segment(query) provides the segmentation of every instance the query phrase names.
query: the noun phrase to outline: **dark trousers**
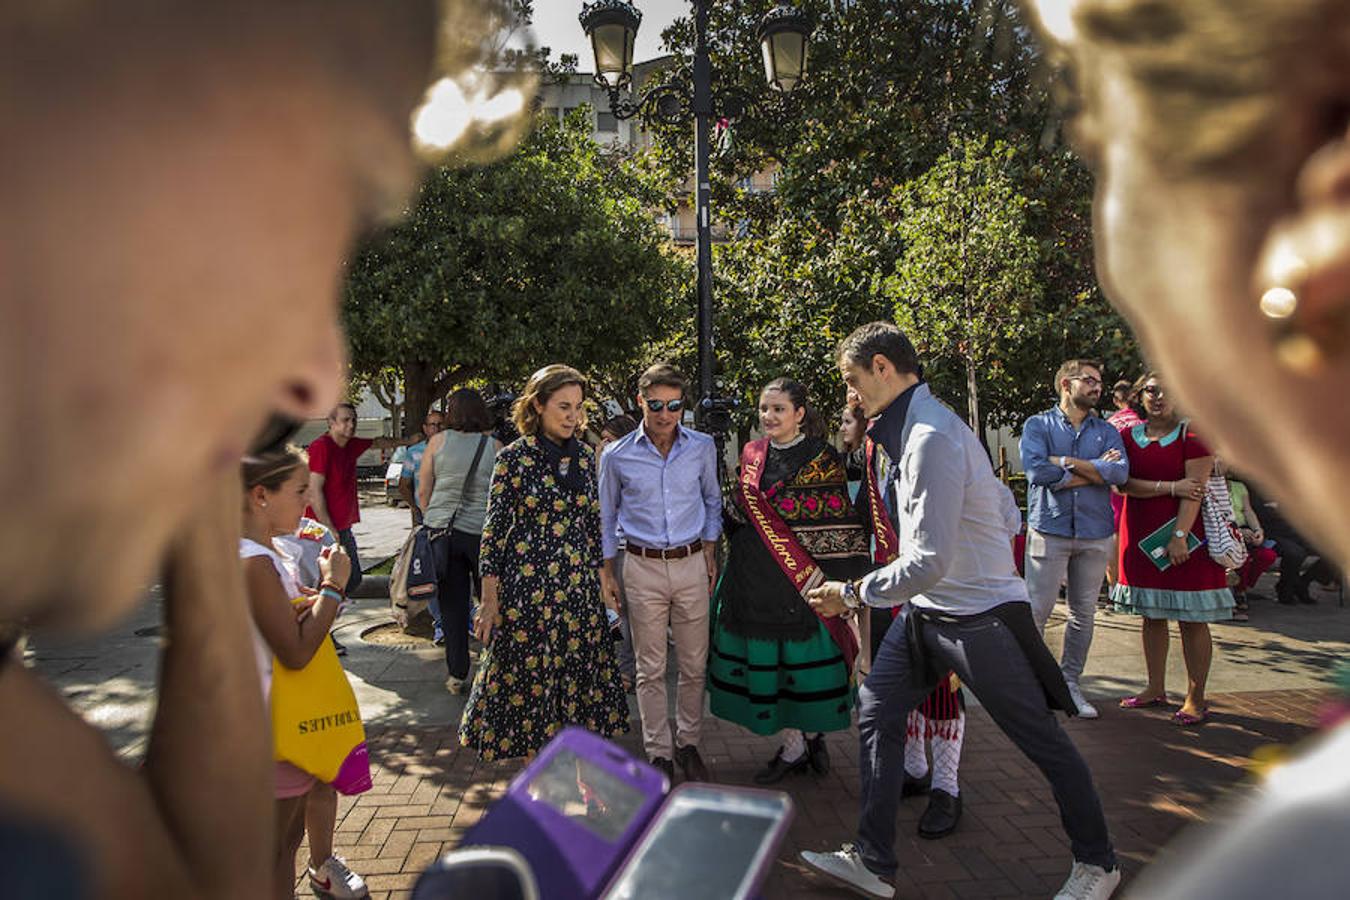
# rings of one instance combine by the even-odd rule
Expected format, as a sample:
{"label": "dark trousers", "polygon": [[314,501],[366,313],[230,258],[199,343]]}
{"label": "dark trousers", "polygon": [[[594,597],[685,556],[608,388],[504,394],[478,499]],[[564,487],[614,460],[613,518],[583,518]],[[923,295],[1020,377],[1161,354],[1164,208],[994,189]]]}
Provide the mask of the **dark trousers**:
{"label": "dark trousers", "polygon": [[468,642],[470,625],[469,617],[472,587],[479,563],[480,535],[452,529],[437,530],[433,538],[438,586],[437,596],[444,639],[444,648],[448,674],[453,677],[462,679],[467,677],[470,665]]}
{"label": "dark trousers", "polygon": [[[1044,691],[1014,634],[995,617],[982,617],[969,623],[936,622],[924,624],[922,634],[931,669],[941,674],[951,668],[975,694],[998,726],[1040,770],[1050,783],[1076,860],[1112,869],[1116,862],[1098,795],[1086,763],[1047,706]],[[876,874],[890,878],[896,873],[895,824],[903,776],[903,757],[907,716],[931,693],[936,681],[915,670],[907,640],[907,619],[911,612],[907,607],[889,628],[859,694],[859,721],[862,804],[857,843],[863,862]]]}
{"label": "dark trousers", "polygon": [[[1275,538],[1276,550],[1280,556],[1280,572],[1276,587],[1277,598],[1284,603],[1307,599],[1309,586],[1313,581],[1334,582],[1338,576],[1317,550],[1306,544],[1299,536],[1285,535]],[[1304,571],[1304,566],[1310,558],[1315,561]]]}
{"label": "dark trousers", "polygon": [[351,529],[343,529],[338,532],[338,538],[341,545],[351,560],[351,572],[345,590],[346,595],[351,596],[362,582],[363,576],[358,551],[357,544]]}

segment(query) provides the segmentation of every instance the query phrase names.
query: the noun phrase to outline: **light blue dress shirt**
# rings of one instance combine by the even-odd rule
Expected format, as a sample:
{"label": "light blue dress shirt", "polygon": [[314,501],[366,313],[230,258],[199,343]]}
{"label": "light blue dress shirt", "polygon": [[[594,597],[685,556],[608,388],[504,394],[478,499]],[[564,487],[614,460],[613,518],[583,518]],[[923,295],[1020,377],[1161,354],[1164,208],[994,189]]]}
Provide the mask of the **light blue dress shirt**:
{"label": "light blue dress shirt", "polygon": [[599,487],[603,558],[610,559],[618,555],[620,534],[630,544],[653,549],[669,549],[685,546],[697,540],[715,541],[721,534],[722,497],[717,475],[715,444],[710,436],[680,427],[670,453],[664,457],[648,437],[642,426],[607,447],[600,460]]}
{"label": "light blue dress shirt", "polygon": [[[1128,463],[1122,438],[1116,428],[1096,415],[1088,415],[1076,430],[1061,408],[1057,406],[1027,419],[1019,446],[1024,470],[1028,480],[1028,526],[1041,533],[1060,537],[1094,540],[1108,538],[1114,533],[1114,521],[1110,500],[1110,485],[1124,485],[1128,477]],[[1050,460],[1062,456],[1089,460],[1107,484],[1067,487],[1075,474]],[[1119,460],[1107,462],[1098,459],[1110,448],[1121,454]]]}

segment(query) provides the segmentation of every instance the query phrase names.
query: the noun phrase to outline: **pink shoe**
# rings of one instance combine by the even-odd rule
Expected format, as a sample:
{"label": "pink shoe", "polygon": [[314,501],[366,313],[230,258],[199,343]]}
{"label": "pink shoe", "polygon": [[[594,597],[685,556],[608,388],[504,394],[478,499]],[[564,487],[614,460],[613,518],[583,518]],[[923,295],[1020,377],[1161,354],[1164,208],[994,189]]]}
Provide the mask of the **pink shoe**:
{"label": "pink shoe", "polygon": [[1179,726],[1193,726],[1202,724],[1208,720],[1208,710],[1207,708],[1198,715],[1195,715],[1178,710],[1172,717],[1172,721]]}
{"label": "pink shoe", "polygon": [[1148,700],[1143,700],[1136,696],[1132,696],[1123,698],[1119,701],[1120,708],[1129,709],[1134,709],[1164,706],[1171,705],[1165,696],[1156,697]]}

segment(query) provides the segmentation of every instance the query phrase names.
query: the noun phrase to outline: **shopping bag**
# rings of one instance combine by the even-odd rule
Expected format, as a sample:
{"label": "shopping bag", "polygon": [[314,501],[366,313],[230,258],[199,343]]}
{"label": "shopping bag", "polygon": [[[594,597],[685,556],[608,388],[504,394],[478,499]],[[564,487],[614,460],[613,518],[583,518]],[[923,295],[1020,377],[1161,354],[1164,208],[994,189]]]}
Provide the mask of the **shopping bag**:
{"label": "shopping bag", "polygon": [[326,637],[306,667],[298,670],[288,669],[274,658],[270,700],[273,730],[275,758],[287,762],[327,783],[346,796],[370,790],[371,778],[364,728],[356,698],[330,638]]}
{"label": "shopping bag", "polygon": [[1209,555],[1213,561],[1229,570],[1241,568],[1246,562],[1248,554],[1246,545],[1235,523],[1226,479],[1216,472],[1207,481],[1201,505],[1201,513]]}
{"label": "shopping bag", "polygon": [[437,598],[437,582],[431,537],[434,530],[419,525],[412,530],[396,558],[391,574],[390,585],[391,615],[401,628],[406,630],[410,622],[423,612],[429,603]]}

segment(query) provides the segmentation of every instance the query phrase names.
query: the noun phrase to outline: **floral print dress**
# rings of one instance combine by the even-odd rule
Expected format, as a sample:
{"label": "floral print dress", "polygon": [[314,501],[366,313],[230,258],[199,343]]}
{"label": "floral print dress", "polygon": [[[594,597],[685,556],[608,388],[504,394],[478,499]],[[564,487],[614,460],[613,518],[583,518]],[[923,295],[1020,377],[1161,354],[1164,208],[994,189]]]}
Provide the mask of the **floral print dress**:
{"label": "floral print dress", "polygon": [[579,725],[608,738],[629,730],[628,702],[618,672],[600,594],[598,568],[602,561],[596,462],[591,448],[575,442],[574,457],[562,456],[563,465],[578,467],[569,475],[535,436],[524,436],[497,455],[480,552],[480,574],[499,578],[500,627],[494,633],[470,692],[460,728],[461,744],[475,748],[483,760],[532,756],[565,725]]}

